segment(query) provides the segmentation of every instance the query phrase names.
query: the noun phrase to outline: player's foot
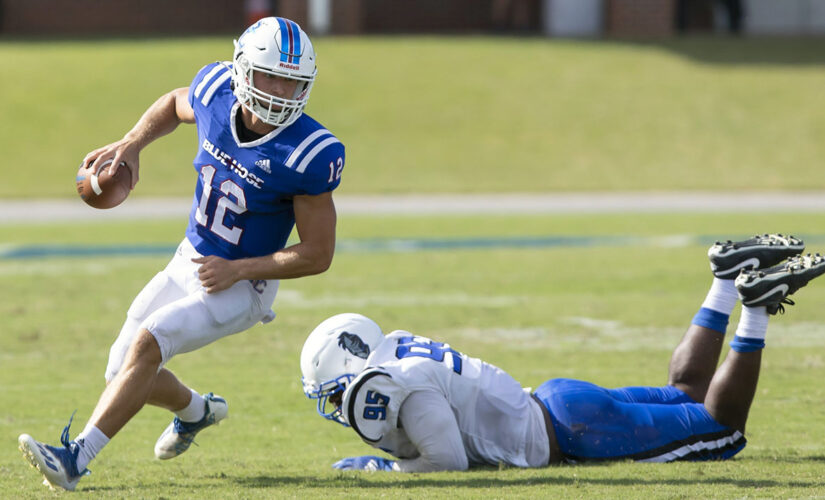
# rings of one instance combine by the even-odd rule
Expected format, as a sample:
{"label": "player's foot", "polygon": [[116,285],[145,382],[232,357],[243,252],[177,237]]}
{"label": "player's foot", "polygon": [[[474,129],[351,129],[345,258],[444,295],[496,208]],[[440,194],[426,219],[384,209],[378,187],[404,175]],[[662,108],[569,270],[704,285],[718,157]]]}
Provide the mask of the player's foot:
{"label": "player's foot", "polygon": [[729,240],[725,242],[717,242],[707,251],[713,275],[721,279],[735,279],[741,270],[767,268],[775,265],[790,257],[800,254],[804,249],[804,242],[796,237],[779,234],[765,234],[756,236],[743,241],[733,242]]}
{"label": "player's foot", "polygon": [[744,271],[736,278],[735,284],[744,305],[749,307],[766,306],[768,313],[784,312],[783,304],[794,305],[787,297],[806,285],[811,280],[825,273],[825,258],[818,254],[813,255],[809,254],[805,256],[796,256],[783,263],[770,268]]}
{"label": "player's foot", "polygon": [[216,424],[228,416],[228,405],[224,399],[218,396],[209,393],[204,395],[205,400],[206,412],[204,416],[200,421],[192,423],[182,421],[176,416],[158,439],[155,446],[155,456],[160,459],[171,459],[183,453],[189,448],[198,432],[211,425]]}
{"label": "player's foot", "polygon": [[62,447],[55,447],[38,442],[27,434],[21,434],[18,439],[19,448],[27,461],[43,475],[44,479],[43,483],[52,489],[61,488],[65,490],[73,491],[81,478],[85,475],[91,474],[89,470],[77,471],[77,459],[80,449],[76,442],[68,440],[71,418],[69,424],[65,427],[61,437]]}

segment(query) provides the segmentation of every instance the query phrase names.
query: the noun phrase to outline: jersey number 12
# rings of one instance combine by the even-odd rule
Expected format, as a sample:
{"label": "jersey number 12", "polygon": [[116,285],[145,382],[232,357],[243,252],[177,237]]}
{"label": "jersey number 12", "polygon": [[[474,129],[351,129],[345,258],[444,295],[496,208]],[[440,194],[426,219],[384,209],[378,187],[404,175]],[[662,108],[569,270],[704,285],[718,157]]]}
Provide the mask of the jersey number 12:
{"label": "jersey number 12", "polygon": [[[244,192],[241,186],[229,179],[223,181],[219,187],[221,194],[215,206],[215,210],[211,217],[211,226],[210,222],[210,214],[206,213],[209,203],[209,199],[212,192],[212,181],[216,172],[215,166],[205,165],[201,168],[202,184],[202,191],[195,217],[197,222],[228,242],[237,245],[244,230],[236,226],[229,227],[223,224],[227,210],[237,215],[246,212],[246,202]],[[233,195],[237,201],[230,200],[229,195]]]}

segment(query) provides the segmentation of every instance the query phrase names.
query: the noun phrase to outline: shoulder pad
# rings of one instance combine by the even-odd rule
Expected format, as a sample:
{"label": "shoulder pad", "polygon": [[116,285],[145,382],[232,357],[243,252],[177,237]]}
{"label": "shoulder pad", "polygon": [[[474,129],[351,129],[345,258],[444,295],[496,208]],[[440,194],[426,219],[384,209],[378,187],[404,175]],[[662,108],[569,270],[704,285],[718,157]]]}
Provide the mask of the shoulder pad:
{"label": "shoulder pad", "polygon": [[345,395],[343,403],[347,420],[352,427],[365,441],[374,443],[379,441],[387,434],[396,428],[398,424],[398,413],[400,406],[409,393],[406,389],[397,383],[389,373],[379,368],[365,370],[352,382]]}

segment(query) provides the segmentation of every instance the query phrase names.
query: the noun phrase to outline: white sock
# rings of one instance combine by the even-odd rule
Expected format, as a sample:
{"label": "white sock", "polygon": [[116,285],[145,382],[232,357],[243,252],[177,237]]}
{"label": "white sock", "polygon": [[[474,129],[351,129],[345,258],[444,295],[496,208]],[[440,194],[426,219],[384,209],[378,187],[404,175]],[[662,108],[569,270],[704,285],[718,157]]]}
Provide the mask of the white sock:
{"label": "white sock", "polygon": [[742,312],[735,335],[742,338],[765,340],[769,320],[769,316],[764,306],[759,307],[743,307]]}
{"label": "white sock", "polygon": [[193,390],[190,389],[192,394],[190,402],[185,408],[175,412],[175,413],[180,420],[191,423],[200,421],[204,417],[206,410],[205,405],[206,403],[204,398],[199,394]]}
{"label": "white sock", "polygon": [[730,316],[739,298],[738,293],[734,284],[734,280],[723,280],[718,278],[714,278],[710,289],[701,307],[713,310],[724,314]]}
{"label": "white sock", "polygon": [[74,440],[79,446],[79,453],[76,461],[78,472],[82,472],[86,467],[110,440],[100,429],[90,423],[88,423],[82,432]]}

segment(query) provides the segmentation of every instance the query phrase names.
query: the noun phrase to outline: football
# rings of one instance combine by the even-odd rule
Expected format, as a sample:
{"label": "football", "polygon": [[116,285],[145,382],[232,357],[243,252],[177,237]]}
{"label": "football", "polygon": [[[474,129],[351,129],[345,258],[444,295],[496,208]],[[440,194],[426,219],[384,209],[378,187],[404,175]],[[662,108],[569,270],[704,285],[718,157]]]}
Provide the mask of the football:
{"label": "football", "polygon": [[129,195],[131,184],[131,172],[127,164],[122,162],[114,177],[110,173],[109,167],[112,162],[111,158],[100,165],[96,172],[92,171],[90,165],[81,164],[76,177],[76,186],[78,194],[85,203],[92,207],[99,209],[109,209],[121,204]]}

